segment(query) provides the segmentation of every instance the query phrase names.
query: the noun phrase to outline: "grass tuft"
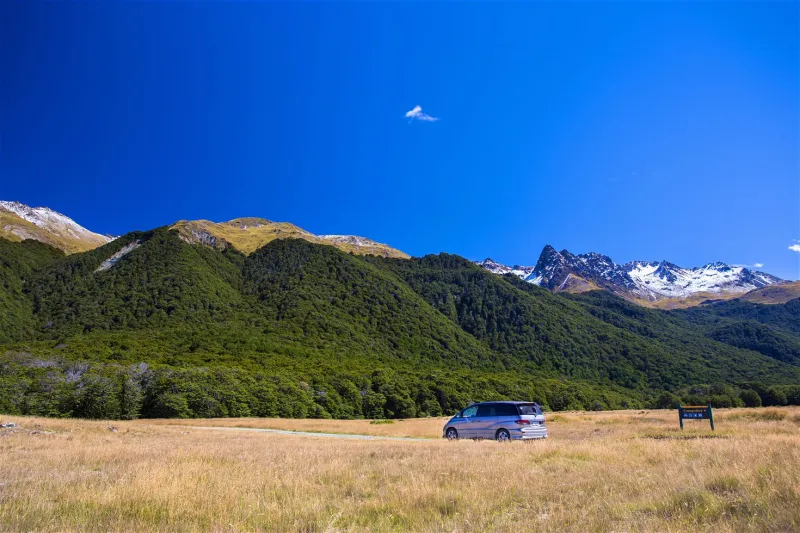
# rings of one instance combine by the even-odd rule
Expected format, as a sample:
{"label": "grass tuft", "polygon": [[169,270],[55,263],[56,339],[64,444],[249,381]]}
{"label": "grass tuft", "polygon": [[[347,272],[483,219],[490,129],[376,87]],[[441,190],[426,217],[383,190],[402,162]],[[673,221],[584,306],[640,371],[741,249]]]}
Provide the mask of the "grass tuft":
{"label": "grass tuft", "polygon": [[706,483],[706,488],[714,494],[723,495],[738,494],[742,487],[742,483],[738,478],[728,475],[713,478],[713,479]]}
{"label": "grass tuft", "polygon": [[726,417],[726,420],[746,420],[770,422],[784,421],[787,417],[787,413],[776,409],[767,409],[763,410],[753,410],[746,412],[735,413]]}

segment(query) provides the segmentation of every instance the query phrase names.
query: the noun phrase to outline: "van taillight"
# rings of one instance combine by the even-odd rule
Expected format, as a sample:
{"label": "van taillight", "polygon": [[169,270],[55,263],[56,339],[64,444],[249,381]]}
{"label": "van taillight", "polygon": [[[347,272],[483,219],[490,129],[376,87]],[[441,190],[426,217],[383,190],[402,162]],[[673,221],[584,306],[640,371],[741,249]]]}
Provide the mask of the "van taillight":
{"label": "van taillight", "polygon": [[530,425],[530,421],[526,420],[516,420],[515,423],[519,425]]}

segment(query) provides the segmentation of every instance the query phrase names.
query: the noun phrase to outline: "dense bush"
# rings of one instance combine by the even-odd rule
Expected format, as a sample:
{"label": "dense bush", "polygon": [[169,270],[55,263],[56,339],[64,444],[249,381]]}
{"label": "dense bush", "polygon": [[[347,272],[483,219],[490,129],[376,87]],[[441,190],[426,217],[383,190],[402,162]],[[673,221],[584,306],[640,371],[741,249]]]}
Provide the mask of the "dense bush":
{"label": "dense bush", "polygon": [[693,386],[678,391],[678,395],[684,405],[702,405],[711,404],[716,407],[762,407],[793,405],[800,405],[800,385],[790,385],[766,386],[757,382],[745,382],[738,385],[728,385],[722,384]]}
{"label": "dense bush", "polygon": [[268,372],[237,368],[201,367],[180,368],[163,365],[72,362],[62,359],[42,360],[26,354],[7,354],[0,359],[0,412],[12,414],[117,419],[151,418],[261,417],[330,418],[403,418],[452,414],[471,402],[492,399],[518,399],[534,401],[554,410],[573,409],[580,410],[641,407],[646,403],[619,390],[607,390],[587,384],[543,380],[533,383],[516,374],[473,372],[419,372],[408,369],[366,369],[362,372],[327,369],[316,372],[305,371],[298,375],[285,368],[276,368]]}

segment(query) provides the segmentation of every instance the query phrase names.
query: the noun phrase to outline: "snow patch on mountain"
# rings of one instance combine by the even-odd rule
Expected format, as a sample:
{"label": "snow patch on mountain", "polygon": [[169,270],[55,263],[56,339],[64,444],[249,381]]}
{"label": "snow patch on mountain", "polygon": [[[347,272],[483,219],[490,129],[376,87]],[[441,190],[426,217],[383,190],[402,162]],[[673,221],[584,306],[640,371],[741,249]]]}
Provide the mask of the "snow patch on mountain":
{"label": "snow patch on mountain", "polygon": [[483,261],[474,263],[491,272],[499,275],[512,274],[522,279],[526,279],[533,272],[534,268],[533,266],[523,266],[517,265],[510,267],[504,265],[496,262],[490,258],[488,258]]}
{"label": "snow patch on mountain", "polygon": [[392,248],[386,244],[362,237],[353,235],[334,235],[328,234],[315,237],[325,243],[329,243],[345,251],[386,257],[405,258],[410,257],[403,252]]}
{"label": "snow patch on mountain", "polygon": [[[45,207],[32,208],[18,202],[0,201],[0,209],[2,209],[15,214],[21,218],[41,228],[58,228],[67,232],[74,237],[79,238],[82,234],[91,233],[68,217]],[[92,234],[101,237],[103,237],[97,234]]]}
{"label": "snow patch on mountain", "polygon": [[361,247],[380,246],[388,246],[385,244],[376,242],[363,237],[351,235],[319,235],[318,237],[325,240],[342,244],[348,244]]}
{"label": "snow patch on mountain", "polygon": [[67,241],[78,241],[92,243],[92,247],[110,242],[114,238],[92,232],[81,226],[69,217],[45,207],[37,207],[33,208],[16,201],[0,201],[0,211],[4,211],[12,214],[42,230],[44,234],[40,235],[30,229],[20,225],[5,228],[11,233],[21,238],[29,238],[48,241],[42,235],[51,235],[56,243]]}

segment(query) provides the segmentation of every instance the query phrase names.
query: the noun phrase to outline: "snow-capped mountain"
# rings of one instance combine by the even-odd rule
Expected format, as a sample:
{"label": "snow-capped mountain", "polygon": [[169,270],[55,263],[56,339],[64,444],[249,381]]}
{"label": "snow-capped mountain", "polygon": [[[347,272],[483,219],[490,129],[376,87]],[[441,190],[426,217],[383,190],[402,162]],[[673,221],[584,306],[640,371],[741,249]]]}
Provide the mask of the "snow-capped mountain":
{"label": "snow-capped mountain", "polygon": [[641,295],[652,299],[676,297],[684,297],[697,293],[743,293],[769,285],[783,283],[784,280],[763,272],[753,271],[741,266],[730,266],[724,263],[717,262],[689,269],[680,267],[665,261],[659,263],[649,262],[631,262],[622,266],[637,286]]}
{"label": "snow-capped mountain", "polygon": [[596,288],[604,288],[628,298],[656,301],[669,298],[685,298],[699,294],[718,295],[742,294],[769,285],[785,283],[785,281],[769,274],[719,262],[707,264],[701,267],[683,268],[667,261],[655,262],[634,261],[620,265],[602,254],[592,253],[575,255],[566,250],[559,252],[547,244],[542,251],[535,267],[508,267],[488,259],[478,264],[490,271],[499,274],[513,273],[522,279],[557,292],[566,290],[574,292]]}
{"label": "snow-capped mountain", "polygon": [[475,263],[493,273],[500,275],[509,274],[513,274],[523,279],[530,275],[535,268],[531,266],[524,266],[516,265],[512,267],[509,267],[496,262],[490,258],[488,258],[483,261]]}
{"label": "snow-capped mountain", "polygon": [[68,253],[90,250],[109,242],[113,238],[92,232],[78,224],[69,217],[45,207],[31,207],[15,201],[0,201],[0,237],[17,241],[28,239],[38,240],[59,248]]}

